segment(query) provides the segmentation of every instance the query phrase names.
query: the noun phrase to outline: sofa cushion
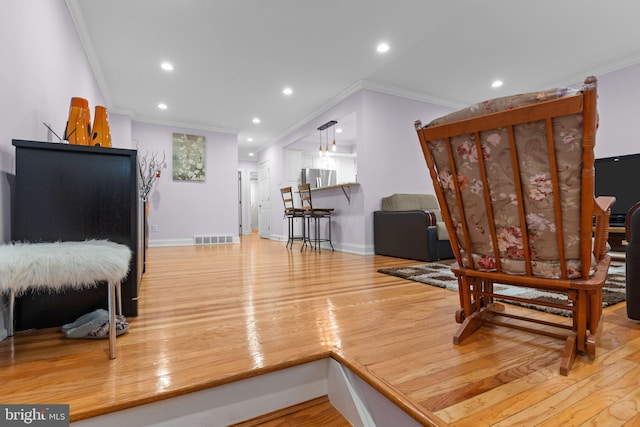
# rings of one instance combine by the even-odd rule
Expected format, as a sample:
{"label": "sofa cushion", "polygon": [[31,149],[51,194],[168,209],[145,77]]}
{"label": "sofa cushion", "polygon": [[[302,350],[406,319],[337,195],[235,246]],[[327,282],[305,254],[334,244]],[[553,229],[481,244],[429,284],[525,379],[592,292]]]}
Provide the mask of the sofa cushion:
{"label": "sofa cushion", "polygon": [[439,221],[436,223],[437,231],[437,236],[438,240],[449,240],[449,235],[444,221]]}
{"label": "sofa cushion", "polygon": [[390,196],[382,198],[381,205],[382,210],[389,211],[429,210],[435,213],[438,221],[442,221],[442,218],[438,202],[436,196],[431,194],[404,194],[396,193]]}

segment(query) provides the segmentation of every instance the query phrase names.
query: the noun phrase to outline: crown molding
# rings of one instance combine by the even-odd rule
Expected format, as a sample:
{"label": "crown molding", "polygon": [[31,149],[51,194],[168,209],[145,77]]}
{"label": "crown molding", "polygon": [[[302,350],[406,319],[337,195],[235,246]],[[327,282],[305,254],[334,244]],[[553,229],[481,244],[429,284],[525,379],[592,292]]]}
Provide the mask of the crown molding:
{"label": "crown molding", "polygon": [[381,93],[392,95],[417,101],[429,103],[447,107],[456,108],[464,107],[464,105],[447,100],[435,97],[422,93],[400,88],[390,85],[368,80],[362,80],[362,88],[365,89]]}
{"label": "crown molding", "polygon": [[81,9],[79,0],[65,0],[65,3],[68,9],[86,55],[95,79],[105,101],[106,107],[110,110],[113,105],[112,98],[109,91],[100,62],[95,53],[94,47],[85,23]]}
{"label": "crown molding", "polygon": [[143,117],[136,117],[132,117],[132,121],[136,122],[159,125],[170,127],[188,129],[229,134],[237,135],[240,131],[240,130],[232,128],[219,127],[185,122],[175,122],[162,120],[153,118]]}

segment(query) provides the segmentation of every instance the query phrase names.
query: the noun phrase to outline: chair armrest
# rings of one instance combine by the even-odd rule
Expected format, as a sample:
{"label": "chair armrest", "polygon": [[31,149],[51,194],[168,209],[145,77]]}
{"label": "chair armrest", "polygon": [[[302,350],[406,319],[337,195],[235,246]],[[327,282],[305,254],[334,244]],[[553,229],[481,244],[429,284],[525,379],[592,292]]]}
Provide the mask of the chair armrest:
{"label": "chair armrest", "polygon": [[596,217],[593,248],[593,252],[597,261],[601,260],[606,256],[607,250],[607,243],[609,236],[609,221],[611,213],[611,207],[616,201],[615,197],[605,196],[600,196],[595,199],[594,206],[594,214]]}
{"label": "chair armrest", "polygon": [[609,211],[616,201],[616,198],[612,196],[598,196],[595,200],[595,205],[596,209],[595,211],[595,215],[604,215],[608,211]]}

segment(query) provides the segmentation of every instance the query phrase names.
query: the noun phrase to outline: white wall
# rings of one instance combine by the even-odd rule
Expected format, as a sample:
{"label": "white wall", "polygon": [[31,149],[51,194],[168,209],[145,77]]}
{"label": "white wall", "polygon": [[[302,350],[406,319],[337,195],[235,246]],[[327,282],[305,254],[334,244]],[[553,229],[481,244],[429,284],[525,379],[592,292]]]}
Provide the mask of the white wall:
{"label": "white wall", "polygon": [[599,126],[596,141],[595,152],[597,158],[628,154],[640,153],[640,142],[638,138],[638,132],[635,127],[640,118],[640,68],[640,64],[603,75],[598,76],[598,92]]}
{"label": "white wall", "polygon": [[15,173],[15,150],[11,143],[12,138],[42,141],[58,141],[46,129],[42,122],[48,123],[61,137],[65,127],[71,98],[75,96],[88,99],[92,112],[95,105],[104,105],[104,100],[95,80],[65,3],[60,0],[33,0],[29,1],[5,0],[0,3],[0,51],[3,59],[0,73],[0,242],[10,240],[10,195],[7,177]]}
{"label": "white wall", "polygon": [[[194,235],[232,235],[237,242],[239,233],[238,212],[238,155],[236,135],[138,122],[133,121],[131,129],[131,135],[134,145],[138,148],[139,156],[150,155],[157,152],[161,160],[164,152],[167,165],[150,194],[149,201],[150,205],[148,222],[150,227],[149,245],[192,244]],[[174,132],[205,136],[206,142],[206,178],[204,182],[176,181],[172,180],[172,137]]]}
{"label": "white wall", "polygon": [[367,246],[373,245],[373,212],[380,209],[381,199],[395,193],[434,193],[433,189],[414,125],[415,120],[419,119],[426,124],[431,120],[452,111],[450,108],[367,90],[363,94],[363,107],[362,137],[358,144],[358,179],[362,185],[365,196],[363,210],[364,214],[365,242]]}

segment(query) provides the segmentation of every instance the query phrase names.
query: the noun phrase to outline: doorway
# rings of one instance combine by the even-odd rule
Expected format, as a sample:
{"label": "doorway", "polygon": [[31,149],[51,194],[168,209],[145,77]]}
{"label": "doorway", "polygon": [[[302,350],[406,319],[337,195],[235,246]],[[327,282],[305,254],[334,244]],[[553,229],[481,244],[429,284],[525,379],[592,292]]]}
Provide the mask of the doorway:
{"label": "doorway", "polygon": [[259,205],[258,198],[258,173],[254,171],[250,171],[250,205],[249,209],[250,223],[251,232],[259,230],[259,222],[258,218],[259,214],[258,205]]}
{"label": "doorway", "polygon": [[261,238],[270,238],[270,215],[269,211],[270,207],[270,189],[269,185],[270,179],[270,168],[269,161],[264,161],[259,164],[258,169],[258,192],[259,196],[258,213],[258,233]]}

